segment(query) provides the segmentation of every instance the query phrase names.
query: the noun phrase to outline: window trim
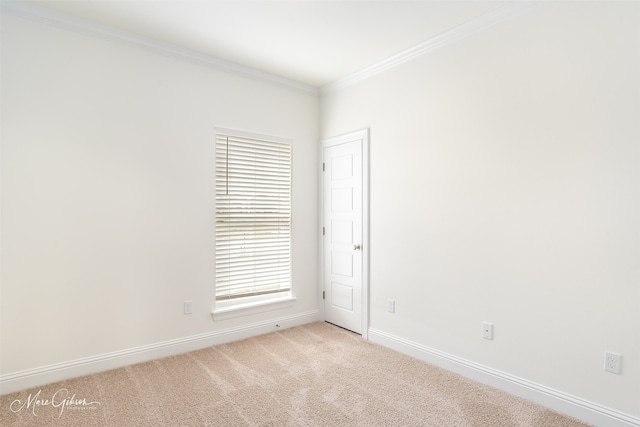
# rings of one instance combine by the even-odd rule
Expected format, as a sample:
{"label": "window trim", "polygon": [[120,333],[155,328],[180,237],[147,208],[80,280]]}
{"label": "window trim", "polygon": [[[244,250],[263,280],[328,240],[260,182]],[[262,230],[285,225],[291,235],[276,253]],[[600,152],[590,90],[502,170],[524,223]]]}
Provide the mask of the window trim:
{"label": "window trim", "polygon": [[[213,293],[214,301],[212,313],[213,320],[221,320],[254,314],[289,307],[293,305],[296,300],[294,295],[293,276],[293,252],[291,247],[289,256],[291,265],[290,278],[290,291],[276,292],[268,294],[250,296],[219,300],[216,297],[217,275],[215,267],[215,256],[216,250],[214,245],[214,286]],[[215,145],[220,134],[240,138],[255,139],[255,140],[289,144],[293,148],[293,140],[291,139],[256,133],[236,130],[227,128],[216,127],[214,138],[214,164],[216,160],[216,152]],[[293,214],[291,211],[291,228],[289,233],[290,245],[293,246]],[[291,177],[291,210],[293,210],[293,174]],[[215,213],[214,216],[214,238],[216,233],[215,228]],[[215,211],[215,197],[214,199],[214,213]],[[215,176],[216,171],[214,165],[214,174]],[[293,163],[292,166],[292,175],[293,173]]]}
{"label": "window trim", "polygon": [[236,304],[225,306],[224,305],[228,300],[221,304],[217,302],[212,313],[214,321],[223,320],[255,314],[292,307],[296,300],[296,297],[292,295],[275,297],[272,297],[261,301],[247,302],[241,304],[236,302]]}

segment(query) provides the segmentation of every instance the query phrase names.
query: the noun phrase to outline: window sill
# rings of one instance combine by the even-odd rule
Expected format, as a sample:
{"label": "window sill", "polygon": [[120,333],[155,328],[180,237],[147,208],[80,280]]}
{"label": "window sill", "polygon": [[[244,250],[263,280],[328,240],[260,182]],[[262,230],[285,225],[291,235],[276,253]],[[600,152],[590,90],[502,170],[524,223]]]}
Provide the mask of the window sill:
{"label": "window sill", "polygon": [[214,308],[212,315],[214,321],[224,320],[239,317],[285,308],[291,307],[297,298],[288,296],[280,298],[235,305],[226,307]]}

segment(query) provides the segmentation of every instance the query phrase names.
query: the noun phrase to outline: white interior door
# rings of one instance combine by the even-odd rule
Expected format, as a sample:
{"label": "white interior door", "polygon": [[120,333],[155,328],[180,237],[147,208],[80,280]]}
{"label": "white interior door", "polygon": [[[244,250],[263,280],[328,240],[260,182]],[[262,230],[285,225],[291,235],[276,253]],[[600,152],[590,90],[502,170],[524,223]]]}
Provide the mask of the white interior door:
{"label": "white interior door", "polygon": [[366,250],[365,244],[364,211],[365,192],[363,191],[364,173],[364,161],[363,151],[366,138],[366,130],[323,141],[323,279],[325,320],[358,333],[362,333],[366,310],[364,281],[365,275],[364,263]]}

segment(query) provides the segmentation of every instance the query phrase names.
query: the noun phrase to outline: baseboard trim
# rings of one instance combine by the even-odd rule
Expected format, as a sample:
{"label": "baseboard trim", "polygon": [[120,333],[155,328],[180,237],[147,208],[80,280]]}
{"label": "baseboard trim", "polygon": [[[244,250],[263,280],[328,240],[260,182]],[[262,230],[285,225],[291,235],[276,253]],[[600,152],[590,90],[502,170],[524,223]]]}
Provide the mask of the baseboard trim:
{"label": "baseboard trim", "polygon": [[550,388],[485,366],[396,336],[370,327],[368,333],[369,340],[373,342],[459,374],[485,384],[536,403],[558,412],[562,413],[596,426],[619,427],[640,427],[640,418],[629,415]]}
{"label": "baseboard trim", "polygon": [[6,394],[59,381],[105,371],[200,349],[215,345],[239,340],[313,322],[320,319],[319,310],[312,310],[302,313],[274,318],[264,321],[166,341],[65,362],[7,374],[0,376],[0,394]]}

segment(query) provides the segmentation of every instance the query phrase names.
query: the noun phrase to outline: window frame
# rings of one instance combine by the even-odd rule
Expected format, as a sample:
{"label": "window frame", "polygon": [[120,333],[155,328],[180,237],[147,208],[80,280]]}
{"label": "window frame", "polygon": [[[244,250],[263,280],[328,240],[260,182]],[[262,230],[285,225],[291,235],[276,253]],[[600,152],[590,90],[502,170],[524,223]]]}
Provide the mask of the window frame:
{"label": "window frame", "polygon": [[[231,138],[249,139],[258,141],[271,142],[291,145],[291,162],[290,191],[289,195],[290,200],[289,247],[289,261],[290,265],[289,280],[289,291],[239,297],[219,300],[217,295],[218,270],[216,265],[217,251],[217,243],[214,243],[214,306],[212,313],[214,320],[221,320],[289,307],[295,302],[293,282],[293,253],[292,249],[293,243],[293,140],[289,139],[251,132],[242,131],[226,128],[216,127],[214,138],[214,178],[217,174],[216,163],[217,159],[216,155],[219,135],[227,136]],[[214,183],[214,237],[217,242],[217,198],[216,186]]]}

